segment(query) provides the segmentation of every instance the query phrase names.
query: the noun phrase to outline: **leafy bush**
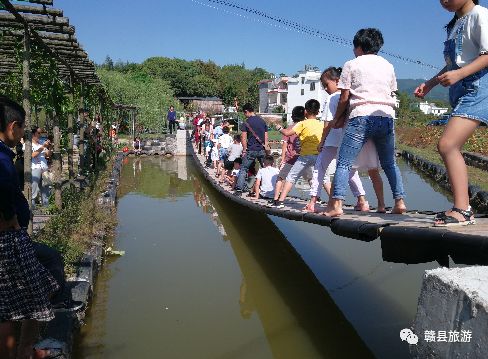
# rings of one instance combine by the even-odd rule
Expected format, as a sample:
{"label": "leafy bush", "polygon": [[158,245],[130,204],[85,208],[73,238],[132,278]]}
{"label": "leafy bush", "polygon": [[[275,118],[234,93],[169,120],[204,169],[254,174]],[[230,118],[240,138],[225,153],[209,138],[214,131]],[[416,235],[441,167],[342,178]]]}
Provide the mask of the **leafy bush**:
{"label": "leafy bush", "polygon": [[116,222],[115,208],[108,210],[97,205],[98,199],[105,186],[108,176],[108,172],[106,171],[97,177],[93,177],[90,183],[94,184],[83,191],[75,189],[67,188],[62,192],[63,208],[61,211],[53,210],[54,215],[39,234],[34,239],[50,246],[60,251],[65,261],[67,272],[72,271],[75,264],[87,250],[95,238],[101,240],[105,243],[112,238],[115,230]]}

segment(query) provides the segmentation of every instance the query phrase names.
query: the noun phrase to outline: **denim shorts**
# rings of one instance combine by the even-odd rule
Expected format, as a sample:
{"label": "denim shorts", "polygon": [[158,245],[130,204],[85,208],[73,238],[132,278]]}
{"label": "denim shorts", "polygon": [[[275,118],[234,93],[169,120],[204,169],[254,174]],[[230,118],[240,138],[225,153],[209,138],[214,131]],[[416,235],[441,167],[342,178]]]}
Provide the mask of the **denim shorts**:
{"label": "denim shorts", "polygon": [[484,69],[476,73],[467,77],[450,87],[449,91],[450,101],[453,108],[451,116],[454,117],[462,117],[480,121],[488,125],[488,69]]}
{"label": "denim shorts", "polygon": [[226,148],[220,148],[219,151],[219,158],[221,161],[225,161],[227,159],[228,155],[228,149]]}

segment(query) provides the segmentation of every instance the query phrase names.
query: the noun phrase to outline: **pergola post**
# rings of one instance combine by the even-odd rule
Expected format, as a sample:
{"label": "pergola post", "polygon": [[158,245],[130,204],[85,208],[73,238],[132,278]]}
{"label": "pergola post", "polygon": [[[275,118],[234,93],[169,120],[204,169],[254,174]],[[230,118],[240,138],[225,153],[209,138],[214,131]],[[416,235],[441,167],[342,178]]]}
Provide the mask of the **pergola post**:
{"label": "pergola post", "polygon": [[[68,130],[67,128],[68,134],[68,164],[69,182],[71,187],[74,188],[74,163],[73,159],[74,139],[74,134],[73,127],[74,123],[73,116],[73,112],[69,110],[68,117]],[[73,87],[73,80],[70,75],[70,81],[69,100],[72,105],[74,100]]]}
{"label": "pergola post", "polygon": [[[85,157],[84,159],[85,151],[84,139],[85,129],[85,124],[84,113],[80,118],[80,114],[78,111],[79,129],[79,140],[78,144],[79,154],[79,165],[80,167],[79,172],[83,171],[85,167]],[[80,85],[80,91],[79,110],[84,108],[84,100],[83,95],[82,93],[83,89],[82,85]]]}
{"label": "pergola post", "polygon": [[56,113],[53,113],[53,118],[54,130],[53,128],[54,140],[53,163],[54,183],[55,205],[58,210],[62,210],[62,193],[61,189],[62,171],[61,154],[60,147],[61,133],[59,125],[59,121]]}
{"label": "pergola post", "polygon": [[28,228],[28,233],[32,234],[33,229],[32,220],[32,162],[32,142],[31,119],[30,87],[30,51],[31,51],[29,30],[28,26],[24,26],[23,51],[23,62],[22,66],[23,78],[22,84],[23,88],[23,107],[26,113],[25,120],[25,137],[24,160],[24,194],[31,210],[31,219]]}

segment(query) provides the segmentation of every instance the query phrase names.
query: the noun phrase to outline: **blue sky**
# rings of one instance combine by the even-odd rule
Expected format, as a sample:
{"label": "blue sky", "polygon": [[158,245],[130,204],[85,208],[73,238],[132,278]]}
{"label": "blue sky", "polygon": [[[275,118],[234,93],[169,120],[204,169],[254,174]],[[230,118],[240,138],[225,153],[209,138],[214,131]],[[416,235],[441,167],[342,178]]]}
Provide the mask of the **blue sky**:
{"label": "blue sky", "polygon": [[[161,56],[177,58],[211,60],[220,65],[244,63],[247,68],[261,67],[271,72],[293,75],[307,63],[322,69],[331,65],[340,66],[353,57],[351,48],[307,35],[275,26],[276,23],[222,6],[216,9],[201,4],[212,4],[207,0],[116,0],[54,0],[55,7],[63,9],[71,24],[75,26],[78,39],[93,60],[100,64],[108,54],[113,59],[140,63],[150,56]],[[385,39],[384,50],[437,66],[443,67],[442,44],[445,37],[443,26],[453,16],[441,7],[438,0],[299,0],[229,0],[234,2],[284,18],[321,31],[338,35],[351,40],[358,29],[365,27],[377,27],[382,31]],[[434,70],[386,57],[395,66],[398,78],[427,78],[434,74]]]}

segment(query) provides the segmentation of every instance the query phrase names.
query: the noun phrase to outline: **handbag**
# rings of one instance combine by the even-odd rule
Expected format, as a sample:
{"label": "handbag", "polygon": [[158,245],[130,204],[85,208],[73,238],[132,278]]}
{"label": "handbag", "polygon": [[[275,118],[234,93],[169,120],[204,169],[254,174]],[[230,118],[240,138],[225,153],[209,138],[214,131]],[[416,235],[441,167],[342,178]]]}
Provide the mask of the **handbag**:
{"label": "handbag", "polygon": [[246,126],[256,139],[264,148],[267,156],[268,155],[271,153],[271,148],[269,144],[265,145],[262,141],[256,134],[250,125],[246,122],[245,123]]}

